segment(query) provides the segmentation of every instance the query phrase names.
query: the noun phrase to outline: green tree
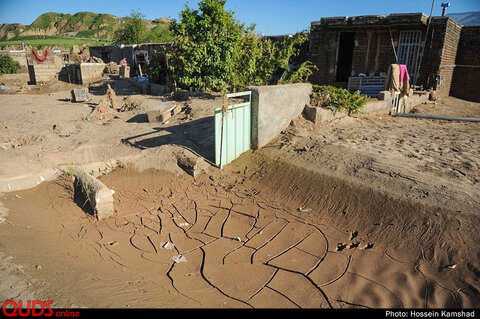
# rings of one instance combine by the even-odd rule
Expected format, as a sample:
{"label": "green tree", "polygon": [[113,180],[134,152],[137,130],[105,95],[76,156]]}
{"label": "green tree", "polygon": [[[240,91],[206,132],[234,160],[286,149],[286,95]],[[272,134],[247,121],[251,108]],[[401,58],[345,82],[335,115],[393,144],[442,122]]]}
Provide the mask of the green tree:
{"label": "green tree", "polygon": [[280,67],[286,70],[279,83],[291,83],[297,81],[305,81],[311,73],[311,64],[304,63],[298,70],[292,68],[289,62],[291,56],[296,54],[299,44],[303,43],[308,37],[304,32],[291,37],[287,37],[282,41],[272,41],[266,38],[259,38],[253,32],[255,25],[246,26],[234,18],[234,12],[225,10],[226,0],[201,0],[197,11],[187,6],[180,14],[180,21],[173,21],[171,25],[171,31],[174,38],[174,50],[168,55],[169,66],[176,84],[181,88],[208,91],[234,91],[243,88],[248,85],[267,85]]}
{"label": "green tree", "polygon": [[126,22],[120,25],[114,32],[112,39],[112,44],[133,44],[144,43],[150,31],[144,20],[145,16],[139,12],[132,11],[130,16],[126,18]]}
{"label": "green tree", "polygon": [[5,54],[1,54],[3,55],[0,55],[0,75],[5,74],[10,74],[17,73],[20,68],[21,68],[20,64],[16,61],[10,56]]}
{"label": "green tree", "polygon": [[180,22],[173,21],[171,25],[172,33],[175,39],[175,50],[169,60],[173,69],[178,85],[187,89],[191,87],[201,90],[209,90],[224,91],[232,84],[232,77],[237,71],[237,65],[239,44],[243,36],[244,26],[233,17],[233,12],[225,10],[225,0],[202,0],[199,4],[199,10],[194,10],[188,7],[180,13]]}

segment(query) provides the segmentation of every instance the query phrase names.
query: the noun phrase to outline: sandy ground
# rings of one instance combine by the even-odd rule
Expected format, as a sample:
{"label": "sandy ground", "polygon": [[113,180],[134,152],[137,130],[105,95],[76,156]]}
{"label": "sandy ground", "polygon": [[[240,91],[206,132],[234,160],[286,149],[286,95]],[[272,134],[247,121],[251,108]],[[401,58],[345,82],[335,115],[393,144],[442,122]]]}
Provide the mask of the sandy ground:
{"label": "sandy ground", "polygon": [[[109,187],[115,190],[115,217],[95,223],[66,175],[28,190],[1,194],[0,200],[9,212],[0,225],[1,276],[11,280],[0,286],[0,298],[26,298],[33,295],[54,300],[55,306],[102,307],[404,307],[478,307],[480,303],[480,237],[478,213],[480,207],[479,124],[473,123],[394,118],[383,115],[360,115],[316,126],[300,117],[265,149],[245,154],[221,171],[214,169],[195,178],[162,170],[135,171],[130,165],[99,177]],[[186,146],[212,160],[213,136],[211,128],[213,109],[221,105],[221,97],[207,94],[191,98],[179,98],[185,110],[165,125],[145,123],[144,109],[162,101],[159,97],[135,95],[139,107],[104,122],[83,120],[94,105],[73,104],[67,100],[68,92],[34,95],[0,95],[1,121],[6,122],[0,136],[7,141],[20,135],[41,137],[16,148],[0,151],[0,174],[26,173],[33,168],[125,156],[167,144]],[[414,112],[452,115],[451,109],[460,109],[460,116],[479,116],[480,104],[449,98],[434,105],[420,105]],[[92,91],[103,92],[104,85],[100,84]]]}
{"label": "sandy ground", "polygon": [[[417,201],[424,204],[445,208],[461,213],[480,214],[480,125],[476,122],[461,122],[393,117],[385,115],[357,115],[317,126],[302,118],[298,119],[266,148],[259,152],[275,157],[279,157],[298,166],[321,173],[338,177],[408,201]],[[421,104],[412,111],[419,114],[450,115],[480,117],[480,104],[449,97],[435,104]]]}

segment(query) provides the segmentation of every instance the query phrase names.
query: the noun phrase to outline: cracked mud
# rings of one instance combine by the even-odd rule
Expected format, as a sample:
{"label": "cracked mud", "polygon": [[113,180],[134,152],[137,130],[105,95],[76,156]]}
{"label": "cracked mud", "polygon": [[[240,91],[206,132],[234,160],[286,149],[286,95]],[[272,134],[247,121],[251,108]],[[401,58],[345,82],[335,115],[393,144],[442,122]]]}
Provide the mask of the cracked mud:
{"label": "cracked mud", "polygon": [[[297,189],[296,184],[303,174],[293,172],[279,186],[263,187],[276,181],[265,177],[274,167],[248,171],[246,167],[240,172],[231,171],[229,176],[219,174],[214,176],[201,175],[194,179],[188,176],[176,176],[167,172],[148,170],[140,173],[130,169],[118,169],[100,179],[115,191],[115,216],[97,223],[81,209],[82,201],[77,198],[70,179],[64,177],[54,182],[44,183],[34,189],[6,195],[2,200],[10,210],[7,222],[1,226],[5,236],[1,245],[37,279],[37,293],[50,296],[57,305],[99,307],[298,307],[352,307],[357,308],[380,307],[466,307],[479,305],[477,260],[462,262],[458,268],[472,268],[466,272],[438,267],[446,259],[457,258],[452,254],[444,258],[440,249],[429,250],[425,247],[403,245],[387,233],[396,234],[391,223],[381,223],[388,228],[378,231],[379,223],[369,228],[352,212],[355,208],[319,201],[317,189]],[[323,211],[330,211],[339,216],[334,218]],[[409,232],[400,232],[408,242]],[[424,240],[428,241],[428,232],[423,229]],[[342,223],[335,218],[351,219]]]}

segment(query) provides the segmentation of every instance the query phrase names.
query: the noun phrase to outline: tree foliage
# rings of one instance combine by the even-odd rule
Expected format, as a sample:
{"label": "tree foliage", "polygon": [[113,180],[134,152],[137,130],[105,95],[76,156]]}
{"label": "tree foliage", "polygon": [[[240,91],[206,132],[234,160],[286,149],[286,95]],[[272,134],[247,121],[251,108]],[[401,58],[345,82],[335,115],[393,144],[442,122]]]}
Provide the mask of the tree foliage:
{"label": "tree foliage", "polygon": [[5,54],[1,54],[3,55],[0,55],[0,75],[5,74],[10,74],[17,73],[18,71],[21,67],[19,63],[20,62],[15,61],[11,56]]}
{"label": "tree foliage", "polygon": [[286,70],[278,81],[282,83],[290,83],[296,81],[305,81],[309,75],[310,64],[303,64],[298,70],[293,68],[289,63],[289,58],[297,53],[299,44],[305,41],[307,37],[303,32],[291,37],[287,37],[282,41],[273,41],[267,38],[257,37],[253,32],[255,26],[246,26],[234,17],[234,12],[225,10],[226,0],[201,0],[197,11],[187,6],[180,14],[180,21],[173,21],[171,25],[171,31],[174,38],[174,50],[168,56],[169,66],[176,84],[181,88],[208,91],[235,91],[249,85],[265,85],[270,82],[275,72],[280,69]]}
{"label": "tree foliage", "polygon": [[151,30],[144,19],[145,17],[142,13],[138,12],[132,11],[129,17],[127,17],[125,23],[121,24],[114,32],[112,39],[112,44],[124,44],[157,43],[163,43],[172,41],[172,36],[170,32],[169,25],[166,23],[157,23]]}

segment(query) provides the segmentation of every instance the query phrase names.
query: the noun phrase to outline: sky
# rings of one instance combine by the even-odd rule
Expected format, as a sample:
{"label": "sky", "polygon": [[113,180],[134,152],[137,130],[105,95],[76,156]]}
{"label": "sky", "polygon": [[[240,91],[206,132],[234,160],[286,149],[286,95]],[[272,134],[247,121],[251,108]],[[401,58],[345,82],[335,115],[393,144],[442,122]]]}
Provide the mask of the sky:
{"label": "sky", "polygon": [[[312,21],[316,21],[323,17],[399,13],[422,12],[429,15],[433,0],[227,0],[227,8],[233,10],[237,19],[248,25],[255,23],[257,30],[267,35],[289,34],[308,29]],[[160,17],[176,19],[180,11],[184,9],[187,2],[190,7],[197,8],[198,0],[138,0],[134,1],[116,0],[66,0],[0,0],[0,23],[21,23],[28,26],[40,15],[45,12],[74,13],[81,11],[89,11],[97,13],[107,13],[122,17],[128,16],[133,9],[145,15],[147,19],[154,19]],[[447,13],[459,13],[473,11],[480,11],[480,0],[449,0],[451,6],[447,9]],[[436,1],[433,15],[441,15],[442,9],[440,5],[443,0]]]}

